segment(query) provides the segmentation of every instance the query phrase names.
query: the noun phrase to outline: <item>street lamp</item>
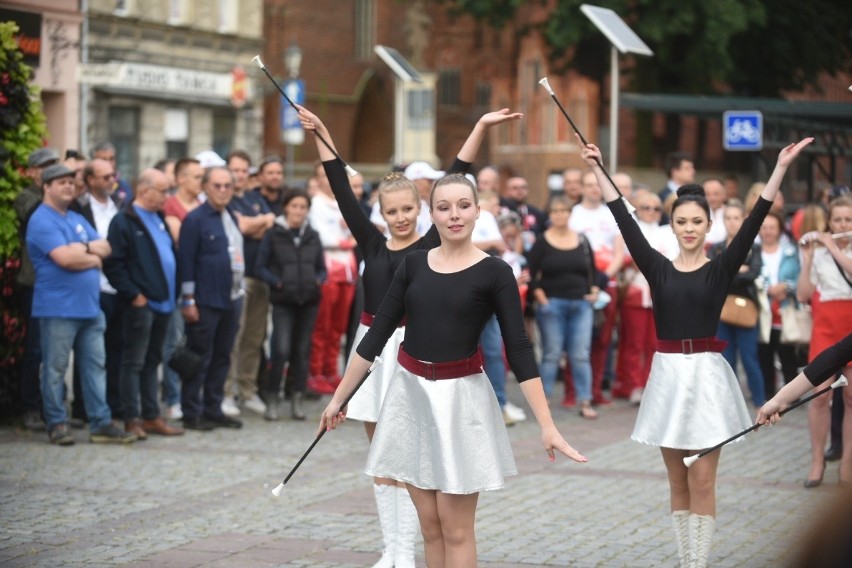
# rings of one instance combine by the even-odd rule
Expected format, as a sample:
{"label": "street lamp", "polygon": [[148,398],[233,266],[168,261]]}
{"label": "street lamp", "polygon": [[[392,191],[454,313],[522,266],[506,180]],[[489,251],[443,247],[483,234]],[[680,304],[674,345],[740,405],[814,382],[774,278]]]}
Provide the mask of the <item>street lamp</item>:
{"label": "street lamp", "polygon": [[[294,145],[304,143],[304,134],[296,111],[281,97],[282,113],[282,133],[283,139],[287,146],[286,163],[285,162],[287,182],[292,182],[294,175]],[[284,89],[290,99],[299,104],[304,104],[304,82],[298,79],[302,58],[302,51],[294,41],[284,52],[284,62],[290,78],[285,84]]]}

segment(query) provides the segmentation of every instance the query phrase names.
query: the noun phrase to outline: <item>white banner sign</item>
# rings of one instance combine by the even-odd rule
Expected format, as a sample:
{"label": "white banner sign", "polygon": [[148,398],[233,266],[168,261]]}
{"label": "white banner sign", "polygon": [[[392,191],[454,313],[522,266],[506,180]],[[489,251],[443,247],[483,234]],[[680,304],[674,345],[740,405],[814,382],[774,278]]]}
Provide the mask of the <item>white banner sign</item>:
{"label": "white banner sign", "polygon": [[87,64],[79,66],[78,77],[79,82],[94,86],[110,86],[144,93],[153,91],[164,93],[213,97],[229,100],[232,96],[233,78],[232,73],[216,73],[136,63],[113,62],[105,64]]}

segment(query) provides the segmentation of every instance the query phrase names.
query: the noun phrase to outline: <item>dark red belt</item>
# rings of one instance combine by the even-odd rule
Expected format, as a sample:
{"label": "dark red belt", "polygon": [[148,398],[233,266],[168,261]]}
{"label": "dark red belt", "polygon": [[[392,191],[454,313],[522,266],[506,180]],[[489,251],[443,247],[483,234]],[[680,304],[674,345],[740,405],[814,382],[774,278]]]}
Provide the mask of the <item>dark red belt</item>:
{"label": "dark red belt", "polygon": [[687,354],[707,352],[716,352],[721,353],[729,342],[713,338],[696,338],[694,339],[672,340],[662,340],[658,339],[657,344],[656,351],[663,353],[678,353]]}
{"label": "dark red belt", "polygon": [[[372,326],[375,316],[364,311],[360,314],[360,323],[368,326]],[[397,327],[405,327],[407,320],[404,316]]]}
{"label": "dark red belt", "polygon": [[458,378],[482,372],[482,361],[481,356],[478,350],[472,356],[465,359],[455,361],[436,363],[428,363],[414,358],[405,352],[401,344],[398,353],[398,361],[402,367],[414,374],[425,378],[428,380],[437,380]]}

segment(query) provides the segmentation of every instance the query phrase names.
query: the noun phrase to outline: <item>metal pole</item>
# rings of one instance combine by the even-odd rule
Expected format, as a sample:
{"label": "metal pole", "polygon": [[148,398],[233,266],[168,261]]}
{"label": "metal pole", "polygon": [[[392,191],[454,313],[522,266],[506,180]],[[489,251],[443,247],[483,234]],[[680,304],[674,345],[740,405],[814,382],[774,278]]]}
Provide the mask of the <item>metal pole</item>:
{"label": "metal pole", "polygon": [[291,185],[294,178],[294,153],[295,147],[292,143],[287,143],[287,150],[285,168],[285,175],[286,173],[285,183],[290,183]]}
{"label": "metal pole", "polygon": [[[79,144],[79,150],[84,156],[88,156],[88,128],[89,114],[88,110],[89,104],[89,85],[81,83],[79,89],[79,130],[78,134]],[[81,50],[81,59],[80,64],[86,66],[89,62],[88,46],[89,36],[89,17],[88,0],[81,0],[80,6],[83,18],[81,28],[81,36],[80,40]]]}
{"label": "metal pole", "polygon": [[611,83],[610,106],[610,159],[609,172],[617,173],[617,166],[618,115],[619,101],[619,79],[618,52],[616,47],[612,44],[611,49]]}

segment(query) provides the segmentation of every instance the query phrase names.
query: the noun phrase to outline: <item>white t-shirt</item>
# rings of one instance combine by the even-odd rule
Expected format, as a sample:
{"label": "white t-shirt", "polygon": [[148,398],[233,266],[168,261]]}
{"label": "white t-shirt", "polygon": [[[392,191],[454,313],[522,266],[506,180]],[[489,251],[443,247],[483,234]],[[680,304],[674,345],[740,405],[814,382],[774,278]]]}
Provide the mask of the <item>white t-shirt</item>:
{"label": "white t-shirt", "polygon": [[777,250],[771,253],[764,250],[762,250],[761,256],[763,267],[761,272],[766,278],[770,286],[775,285],[779,283],[779,274],[781,261],[783,257],[782,252],[782,248],[780,245]]}
{"label": "white t-shirt", "polygon": [[573,207],[569,220],[569,228],[574,231],[585,235],[595,252],[603,248],[613,251],[615,240],[619,233],[618,227],[614,217],[607,206],[603,203],[596,208],[592,209],[587,208],[580,203]]}
{"label": "white t-shirt", "polygon": [[728,235],[724,222],[725,205],[715,210],[711,210],[712,225],[706,237],[706,243],[713,245],[726,240]]}
{"label": "white t-shirt", "polygon": [[493,241],[502,241],[502,236],[497,221],[493,214],[489,211],[481,210],[480,215],[476,222],[472,235],[472,242],[477,243]]}
{"label": "white t-shirt", "polygon": [[[817,288],[820,294],[820,302],[838,300],[852,300],[852,288],[844,279],[832,256],[823,246],[815,250],[813,254],[813,260],[810,275],[810,280]],[[852,257],[852,245],[846,247],[843,251],[846,256]],[[852,280],[852,276],[846,273],[846,278]]]}
{"label": "white t-shirt", "polygon": [[[89,195],[89,201],[92,211],[96,231],[102,239],[106,239],[108,235],[108,228],[114,216],[118,213],[118,209],[113,199],[107,198],[105,205],[101,203],[91,195]],[[117,293],[116,289],[110,285],[102,270],[100,272],[100,288],[101,292],[113,295]]]}

